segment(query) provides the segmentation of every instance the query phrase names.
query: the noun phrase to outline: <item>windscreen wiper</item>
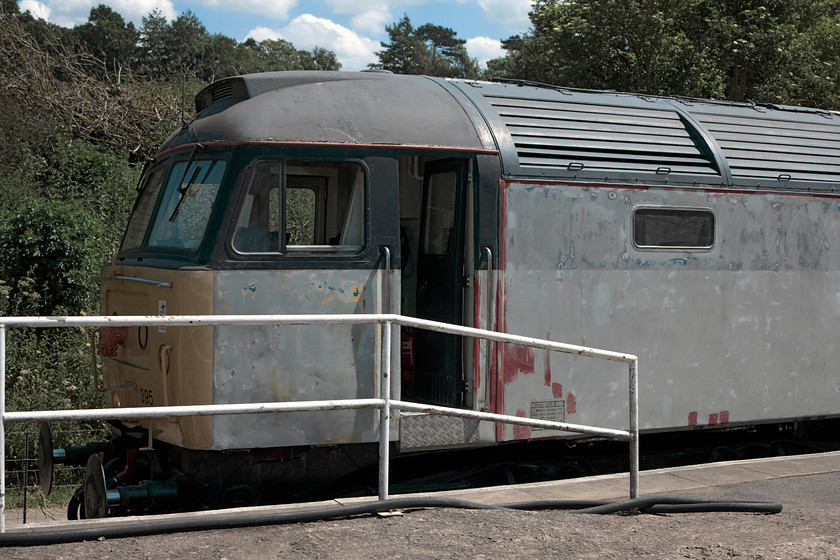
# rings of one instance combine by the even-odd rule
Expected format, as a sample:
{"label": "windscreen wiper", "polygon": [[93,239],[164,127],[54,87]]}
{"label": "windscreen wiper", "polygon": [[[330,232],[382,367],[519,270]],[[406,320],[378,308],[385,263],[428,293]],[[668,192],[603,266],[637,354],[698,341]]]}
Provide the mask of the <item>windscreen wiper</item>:
{"label": "windscreen wiper", "polygon": [[184,180],[190,168],[193,163],[198,152],[204,148],[199,142],[195,146],[185,168],[178,191],[180,196],[178,202],[169,219],[169,222],[173,222],[176,218],[179,212],[183,202],[201,170],[201,168],[197,167],[194,172],[188,183],[184,187]]}

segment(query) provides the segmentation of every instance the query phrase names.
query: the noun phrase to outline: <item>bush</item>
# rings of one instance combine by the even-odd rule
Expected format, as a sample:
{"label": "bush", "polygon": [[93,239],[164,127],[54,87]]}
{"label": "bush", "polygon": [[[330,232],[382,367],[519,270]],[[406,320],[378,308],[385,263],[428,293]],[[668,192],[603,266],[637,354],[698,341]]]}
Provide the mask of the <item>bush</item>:
{"label": "bush", "polygon": [[88,141],[58,137],[46,157],[44,168],[39,174],[42,194],[52,199],[65,201],[71,204],[75,202],[101,226],[101,233],[99,237],[98,258],[103,261],[111,259],[111,255],[118,247],[136,196],[135,188],[139,178],[140,168],[130,166],[124,159],[112,153],[102,151]]}
{"label": "bush", "polygon": [[75,315],[92,310],[97,299],[94,279],[98,270],[101,227],[82,207],[78,201],[66,202],[37,197],[27,200],[25,207],[5,222],[0,230],[0,274],[8,290],[8,298],[3,313],[13,315]]}

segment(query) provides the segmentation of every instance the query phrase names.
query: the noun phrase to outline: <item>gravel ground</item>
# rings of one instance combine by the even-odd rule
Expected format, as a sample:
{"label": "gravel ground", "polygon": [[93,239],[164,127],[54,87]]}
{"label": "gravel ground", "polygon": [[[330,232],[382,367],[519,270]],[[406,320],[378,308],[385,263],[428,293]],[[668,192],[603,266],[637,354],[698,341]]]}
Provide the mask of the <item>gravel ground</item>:
{"label": "gravel ground", "polygon": [[773,515],[738,513],[580,515],[559,511],[541,511],[421,509],[404,511],[402,516],[388,517],[364,516],[334,521],[172,534],[23,548],[0,548],[0,557],[12,559],[117,559],[154,558],[193,559],[309,558],[353,560],[415,558],[515,559],[568,558],[613,559],[635,557],[662,559],[701,559],[734,558],[754,560],[840,558],[840,491],[840,472],[733,485],[685,493],[699,499],[746,500],[782,502],[784,511]]}

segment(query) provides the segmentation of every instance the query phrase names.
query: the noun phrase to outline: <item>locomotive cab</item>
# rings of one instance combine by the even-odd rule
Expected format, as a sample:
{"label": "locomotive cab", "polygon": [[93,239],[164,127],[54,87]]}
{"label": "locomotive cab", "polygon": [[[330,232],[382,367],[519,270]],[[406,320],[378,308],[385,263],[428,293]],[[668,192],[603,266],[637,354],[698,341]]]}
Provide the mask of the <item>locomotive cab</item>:
{"label": "locomotive cab", "polygon": [[[404,128],[397,131],[374,94],[394,96],[415,83],[392,76],[345,74],[286,73],[224,80],[197,97],[198,117],[170,138],[146,169],[117,260],[102,269],[102,305],[104,314],[133,315],[401,313],[458,324],[475,325],[474,292],[478,256],[475,213],[481,168],[488,168],[485,189],[498,183],[496,155],[444,89],[429,81],[421,113],[401,112]],[[114,406],[158,406],[378,397],[379,326],[371,325],[275,326],[130,327],[103,352],[105,386]],[[376,410],[345,411],[179,418],[140,422],[162,472],[185,472],[198,504],[241,505],[283,500],[302,488],[326,483],[375,461],[379,427]],[[391,352],[393,377],[392,396],[407,395],[417,401],[454,406],[487,406],[476,401],[472,348],[455,337],[417,330],[400,337],[398,329]],[[351,111],[346,97],[322,91],[346,85],[355,81],[361,90]],[[391,434],[396,445],[400,437],[400,415],[394,416]],[[492,225],[486,221],[483,244],[491,243]],[[490,189],[480,203],[493,205]],[[365,143],[347,141],[350,131]],[[270,102],[271,120],[262,114]]]}
{"label": "locomotive cab", "polygon": [[[315,157],[311,154],[249,147],[203,146],[169,153],[149,169],[118,260],[103,270],[103,306],[109,315],[399,313],[451,323],[473,325],[473,287],[467,267],[476,257],[468,247],[475,239],[464,223],[474,157],[403,155],[392,157]],[[135,328],[106,360],[106,381],[116,406],[168,405],[277,400],[316,400],[375,396],[374,358],[375,327],[267,327]],[[413,357],[402,363],[396,340],[394,372],[405,366],[405,387],[394,386],[395,397],[403,390],[418,401],[454,406],[473,406],[473,394],[467,392],[467,354],[457,337],[416,330],[405,335],[401,346]],[[358,412],[344,435],[335,429],[334,420],[308,420],[295,433],[282,436],[270,430],[248,436],[240,428],[220,429],[219,424],[240,422],[236,417],[172,422],[162,429],[175,444],[214,449],[209,434],[248,446],[317,444],[372,438],[377,427],[372,413]],[[213,430],[183,428],[192,423],[215,424]],[[392,257],[387,271],[386,250]],[[362,429],[359,416],[368,416]]]}

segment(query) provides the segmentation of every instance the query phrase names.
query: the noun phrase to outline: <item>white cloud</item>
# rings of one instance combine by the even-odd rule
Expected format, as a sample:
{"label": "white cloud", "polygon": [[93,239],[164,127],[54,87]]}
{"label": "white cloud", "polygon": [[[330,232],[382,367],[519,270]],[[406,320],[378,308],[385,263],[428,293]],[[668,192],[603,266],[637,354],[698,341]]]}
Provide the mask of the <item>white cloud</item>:
{"label": "white cloud", "polygon": [[230,11],[243,11],[268,17],[272,19],[281,20],[287,20],[289,17],[289,12],[298,5],[298,0],[193,0],[193,1],[209,7]]}
{"label": "white cloud", "polygon": [[334,13],[345,14],[361,14],[368,11],[373,11],[388,12],[401,6],[410,5],[426,4],[431,0],[325,0],[326,3],[333,7]]}
{"label": "white cloud", "polygon": [[[533,6],[534,0],[456,0],[462,4],[474,3],[478,5],[485,14],[488,20],[492,21],[509,30],[513,33],[521,33],[527,31],[530,27],[530,21],[528,15]],[[349,14],[354,16],[353,25],[357,28],[366,32],[373,33],[369,29],[358,26],[356,21],[362,14],[375,12],[390,15],[379,30],[380,34],[385,25],[394,21],[390,14],[401,11],[402,7],[415,5],[430,4],[444,5],[440,0],[323,0],[333,8],[335,14]]]}
{"label": "white cloud", "polygon": [[92,7],[104,2],[122,16],[125,20],[134,22],[138,27],[141,23],[142,19],[157,8],[169,21],[177,16],[172,0],[112,0],[108,1],[98,0],[46,0],[42,3],[36,0],[22,0],[20,4],[21,11],[30,11],[33,15],[47,20],[57,25],[69,28],[87,22]]}
{"label": "white cloud", "polygon": [[489,20],[493,21],[506,28],[514,32],[519,33],[527,31],[530,27],[530,22],[528,14],[532,8],[533,0],[477,0],[478,5],[485,11]]}
{"label": "white cloud", "polygon": [[328,19],[320,18],[310,14],[303,14],[293,20],[286,26],[278,30],[274,30],[263,27],[257,27],[247,35],[257,40],[281,38],[294,44],[297,49],[310,50],[316,47],[321,47],[335,52],[338,59],[342,64],[342,70],[354,71],[366,68],[367,64],[378,61],[374,51],[380,47],[379,43],[358,34]]}
{"label": "white cloud", "polygon": [[[142,18],[147,16],[156,9],[160,10],[161,14],[170,21],[176,18],[178,14],[175,9],[172,0],[111,0],[107,3],[113,10],[122,15],[125,20],[134,22],[138,26],[142,23]],[[90,1],[93,6],[102,3],[101,0]]]}
{"label": "white cloud", "polygon": [[280,33],[270,28],[260,26],[250,31],[246,37],[246,39],[253,39],[258,42],[265,40],[276,40],[280,38]]}
{"label": "white cloud", "polygon": [[384,32],[385,26],[389,25],[393,22],[393,18],[390,12],[386,9],[376,9],[374,10],[369,10],[352,18],[351,23],[354,29],[376,36]]}
{"label": "white cloud", "polygon": [[487,61],[496,58],[505,56],[506,52],[502,47],[500,41],[486,37],[475,37],[466,41],[466,46],[469,56],[478,59],[481,66],[486,67]]}
{"label": "white cloud", "polygon": [[22,0],[19,5],[19,9],[22,13],[28,11],[36,18],[47,20],[50,18],[50,8],[44,4],[35,0]]}

